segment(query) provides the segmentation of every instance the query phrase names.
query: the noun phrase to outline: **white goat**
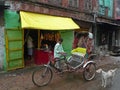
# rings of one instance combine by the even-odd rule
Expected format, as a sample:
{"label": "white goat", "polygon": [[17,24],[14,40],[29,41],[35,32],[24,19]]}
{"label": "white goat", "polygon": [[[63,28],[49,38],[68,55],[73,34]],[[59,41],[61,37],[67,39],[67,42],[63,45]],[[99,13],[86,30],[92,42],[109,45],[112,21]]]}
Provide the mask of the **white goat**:
{"label": "white goat", "polygon": [[102,87],[104,87],[105,88],[107,84],[107,80],[109,79],[111,84],[113,84],[113,79],[115,75],[115,73],[117,69],[118,68],[116,68],[112,70],[112,69],[106,72],[104,71],[100,68],[101,69],[96,70],[97,73],[101,73],[102,81]]}

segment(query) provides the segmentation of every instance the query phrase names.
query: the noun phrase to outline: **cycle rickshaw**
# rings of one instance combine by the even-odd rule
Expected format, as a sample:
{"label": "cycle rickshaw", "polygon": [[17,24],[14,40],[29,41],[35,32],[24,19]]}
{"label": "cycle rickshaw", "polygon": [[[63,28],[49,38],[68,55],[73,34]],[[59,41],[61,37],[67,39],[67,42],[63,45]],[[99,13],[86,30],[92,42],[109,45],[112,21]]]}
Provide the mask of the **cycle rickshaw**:
{"label": "cycle rickshaw", "polygon": [[[62,58],[58,60],[53,62],[53,60],[51,56],[52,55],[48,55],[50,56],[50,59],[47,64],[45,64],[41,66],[33,72],[32,76],[32,80],[35,85],[40,87],[43,86],[48,85],[52,79],[53,77],[53,71],[54,71],[53,69],[57,70],[59,72],[63,72],[61,73],[68,72],[72,72],[79,71],[81,70],[83,74],[83,78],[88,81],[92,80],[92,78],[93,80],[96,74],[96,66],[95,62],[90,58],[95,55],[90,55],[89,58],[86,59],[84,56],[86,51],[82,48],[80,48],[83,52],[83,53],[79,55],[78,53],[74,53],[70,56],[67,58],[66,54],[62,54],[63,58]],[[63,69],[58,69],[55,65],[55,64],[57,61],[61,61],[61,66],[62,64],[61,68]]]}

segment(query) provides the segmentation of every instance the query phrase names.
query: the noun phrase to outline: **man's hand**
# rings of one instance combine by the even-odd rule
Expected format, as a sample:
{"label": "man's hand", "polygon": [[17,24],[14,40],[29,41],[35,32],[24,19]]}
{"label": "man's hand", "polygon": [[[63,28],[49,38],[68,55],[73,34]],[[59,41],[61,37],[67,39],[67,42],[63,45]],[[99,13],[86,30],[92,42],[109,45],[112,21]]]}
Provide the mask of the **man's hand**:
{"label": "man's hand", "polygon": [[64,56],[68,53],[65,52],[60,52],[58,53]]}

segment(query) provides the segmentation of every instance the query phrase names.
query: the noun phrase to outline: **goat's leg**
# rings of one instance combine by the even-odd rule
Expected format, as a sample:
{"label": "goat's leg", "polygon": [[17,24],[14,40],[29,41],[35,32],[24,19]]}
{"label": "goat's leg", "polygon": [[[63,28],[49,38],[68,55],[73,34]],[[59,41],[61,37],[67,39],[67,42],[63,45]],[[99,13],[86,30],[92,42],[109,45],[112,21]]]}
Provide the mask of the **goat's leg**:
{"label": "goat's leg", "polygon": [[104,82],[104,88],[105,88],[107,83],[107,79],[105,77]]}
{"label": "goat's leg", "polygon": [[110,80],[110,84],[113,85],[113,77],[111,77]]}
{"label": "goat's leg", "polygon": [[101,85],[103,88],[104,84],[104,79],[102,77],[102,83]]}

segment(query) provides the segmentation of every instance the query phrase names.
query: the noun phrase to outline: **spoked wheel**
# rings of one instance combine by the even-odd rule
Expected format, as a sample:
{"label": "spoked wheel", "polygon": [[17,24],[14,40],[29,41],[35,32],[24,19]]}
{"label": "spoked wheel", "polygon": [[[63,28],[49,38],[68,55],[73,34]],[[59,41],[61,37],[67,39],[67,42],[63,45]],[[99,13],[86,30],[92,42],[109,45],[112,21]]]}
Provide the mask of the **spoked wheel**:
{"label": "spoked wheel", "polygon": [[90,63],[87,65],[86,66],[84,69],[83,76],[85,80],[89,81],[93,79],[95,77],[96,73],[96,67],[94,63]]}
{"label": "spoked wheel", "polygon": [[45,66],[41,66],[40,68],[35,70],[32,75],[32,80],[35,85],[39,87],[47,85],[51,80],[53,76],[52,70],[49,68]]}

